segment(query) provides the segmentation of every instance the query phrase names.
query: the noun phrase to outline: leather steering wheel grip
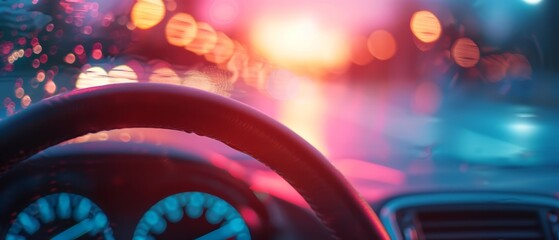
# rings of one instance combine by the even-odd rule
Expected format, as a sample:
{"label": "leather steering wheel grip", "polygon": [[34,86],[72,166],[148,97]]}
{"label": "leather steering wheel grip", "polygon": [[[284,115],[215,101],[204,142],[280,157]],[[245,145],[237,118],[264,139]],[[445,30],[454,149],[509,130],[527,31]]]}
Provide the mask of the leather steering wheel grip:
{"label": "leather steering wheel grip", "polygon": [[340,173],[312,146],[286,127],[256,110],[246,105],[233,100],[198,90],[162,84],[135,83],[113,85],[77,90],[44,100],[0,122],[0,172],[7,171],[9,167],[49,147],[85,134],[106,130],[139,127],[173,129],[213,138],[251,156],[267,165],[285,179],[301,194],[332,234],[339,239],[388,239],[388,235],[374,212]]}

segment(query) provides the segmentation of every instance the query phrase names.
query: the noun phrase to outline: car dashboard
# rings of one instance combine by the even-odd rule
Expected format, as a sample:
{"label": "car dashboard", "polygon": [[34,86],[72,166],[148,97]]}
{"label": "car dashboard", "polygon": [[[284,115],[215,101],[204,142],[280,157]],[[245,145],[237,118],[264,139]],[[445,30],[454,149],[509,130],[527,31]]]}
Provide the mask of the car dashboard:
{"label": "car dashboard", "polygon": [[[0,233],[7,239],[38,239],[55,236],[51,239],[76,239],[82,237],[109,239],[151,239],[155,237],[170,239],[178,236],[182,239],[282,239],[329,238],[329,234],[309,210],[263,192],[252,191],[245,180],[211,164],[204,158],[175,149],[146,144],[130,144],[119,142],[94,142],[58,146],[38,154],[1,177],[0,194],[10,198],[4,198],[0,205],[1,222],[10,224],[0,226]],[[226,229],[213,235],[201,236],[220,229]]]}
{"label": "car dashboard", "polygon": [[[149,239],[156,238],[173,239],[178,236],[194,239],[326,239],[333,238],[315,215],[310,211],[309,206],[274,193],[275,186],[253,189],[250,177],[196,154],[175,148],[146,143],[133,143],[118,141],[99,141],[101,142],[67,143],[44,151],[27,160],[1,177],[0,194],[5,197],[0,205],[1,222],[10,224],[0,226],[0,233],[8,239],[37,239],[56,235],[53,239],[101,238],[106,239]],[[411,183],[397,189],[378,189],[382,196],[369,200],[392,239],[557,239],[559,232],[559,199],[546,193],[550,190],[528,191],[543,185],[549,185],[556,177],[549,173],[547,178],[516,189],[497,186],[482,188],[465,184],[461,189],[438,187],[431,184],[427,187]],[[241,163],[239,167],[249,171],[263,168],[250,163]],[[89,216],[93,221],[83,223]],[[217,231],[230,228],[235,230]]]}

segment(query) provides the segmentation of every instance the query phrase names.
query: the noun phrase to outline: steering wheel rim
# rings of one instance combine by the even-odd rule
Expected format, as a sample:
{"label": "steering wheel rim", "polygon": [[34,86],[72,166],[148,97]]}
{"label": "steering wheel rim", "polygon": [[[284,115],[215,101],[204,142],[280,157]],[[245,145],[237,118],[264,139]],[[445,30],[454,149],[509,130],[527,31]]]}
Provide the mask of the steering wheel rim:
{"label": "steering wheel rim", "polygon": [[114,129],[140,127],[159,128],[177,130],[213,138],[253,157],[268,166],[293,186],[303,197],[326,227],[339,239],[388,239],[388,235],[377,216],[344,177],[312,146],[289,129],[271,118],[248,106],[239,102],[199,90],[163,84],[143,83],[128,83],[77,90],[41,101],[22,111],[0,122],[0,173],[7,171],[9,167],[49,147],[70,139],[90,133]]}

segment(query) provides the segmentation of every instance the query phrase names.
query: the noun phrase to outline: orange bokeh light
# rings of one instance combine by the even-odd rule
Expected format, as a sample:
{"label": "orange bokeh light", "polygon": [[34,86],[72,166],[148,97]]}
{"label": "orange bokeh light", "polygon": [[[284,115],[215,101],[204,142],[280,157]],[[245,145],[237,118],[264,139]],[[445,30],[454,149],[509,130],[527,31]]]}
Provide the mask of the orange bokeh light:
{"label": "orange bokeh light", "polygon": [[46,82],[44,87],[45,91],[49,94],[54,94],[56,91],[57,87],[55,83],[51,80],[50,80]]}
{"label": "orange bokeh light", "polygon": [[75,62],[76,58],[74,54],[72,53],[70,53],[66,55],[64,59],[65,62],[69,64],[73,64]]}
{"label": "orange bokeh light", "polygon": [[195,38],[197,34],[197,23],[191,15],[184,13],[177,13],[171,17],[166,26],[165,30],[165,34],[168,42],[172,45],[180,47],[183,47],[191,43]]}
{"label": "orange bokeh light", "polygon": [[292,18],[279,17],[275,18],[267,18],[257,22],[252,28],[250,37],[252,42],[261,55],[275,64],[287,67],[299,68],[330,69],[338,68],[345,65],[349,60],[349,44],[343,33],[319,24],[314,19],[306,18]]}
{"label": "orange bokeh light", "polygon": [[205,55],[206,60],[213,63],[220,64],[225,62],[229,59],[230,59],[233,54],[235,49],[235,45],[232,40],[223,33],[218,31],[217,36],[217,41],[215,47],[212,51]]}
{"label": "orange bokeh light", "polygon": [[29,95],[25,95],[21,100],[21,106],[24,108],[26,108],[31,104],[32,100],[30,96]]}
{"label": "orange bokeh light", "polygon": [[351,58],[352,62],[358,65],[363,66],[368,64],[373,61],[374,58],[368,50],[367,42],[367,38],[363,36],[358,36],[353,39],[351,49]]}
{"label": "orange bokeh light", "polygon": [[367,44],[369,50],[372,55],[376,58],[380,60],[387,60],[393,57],[397,50],[397,44],[394,37],[390,32],[383,30],[378,30],[372,33],[371,33],[368,39]]}
{"label": "orange bokeh light", "polygon": [[460,66],[464,68],[470,68],[476,66],[480,59],[480,51],[477,45],[472,39],[468,38],[460,38],[453,44],[451,52],[453,60]]}
{"label": "orange bokeh light", "polygon": [[203,55],[208,53],[215,48],[217,41],[217,36],[216,32],[211,25],[204,22],[197,22],[197,33],[193,41],[187,45],[186,44],[186,49],[198,55]]}
{"label": "orange bokeh light", "polygon": [[430,43],[434,42],[440,38],[442,30],[441,24],[438,18],[431,12],[423,10],[424,11],[419,11],[414,14],[411,19],[410,23],[410,27],[412,32],[417,39],[425,43]]}
{"label": "orange bokeh light", "polygon": [[163,0],[138,0],[132,8],[131,13],[131,20],[136,27],[140,29],[149,29],[155,26],[160,23],[163,19],[165,15],[165,6]]}

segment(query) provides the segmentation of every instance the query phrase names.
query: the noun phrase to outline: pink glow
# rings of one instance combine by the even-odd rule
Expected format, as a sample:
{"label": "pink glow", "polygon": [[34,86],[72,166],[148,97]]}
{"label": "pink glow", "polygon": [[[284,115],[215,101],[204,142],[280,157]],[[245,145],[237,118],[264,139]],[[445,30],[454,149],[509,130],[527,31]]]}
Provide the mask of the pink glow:
{"label": "pink glow", "polygon": [[344,175],[350,179],[355,179],[366,180],[396,185],[401,185],[405,183],[406,177],[402,171],[362,160],[352,159],[344,159],[331,162],[342,172],[343,176]]}
{"label": "pink glow", "polygon": [[252,190],[257,191],[261,191],[266,192],[272,195],[299,206],[305,208],[311,208],[300,195],[296,192],[294,188],[290,185],[283,179],[275,173],[271,171],[254,171],[250,180]]}

